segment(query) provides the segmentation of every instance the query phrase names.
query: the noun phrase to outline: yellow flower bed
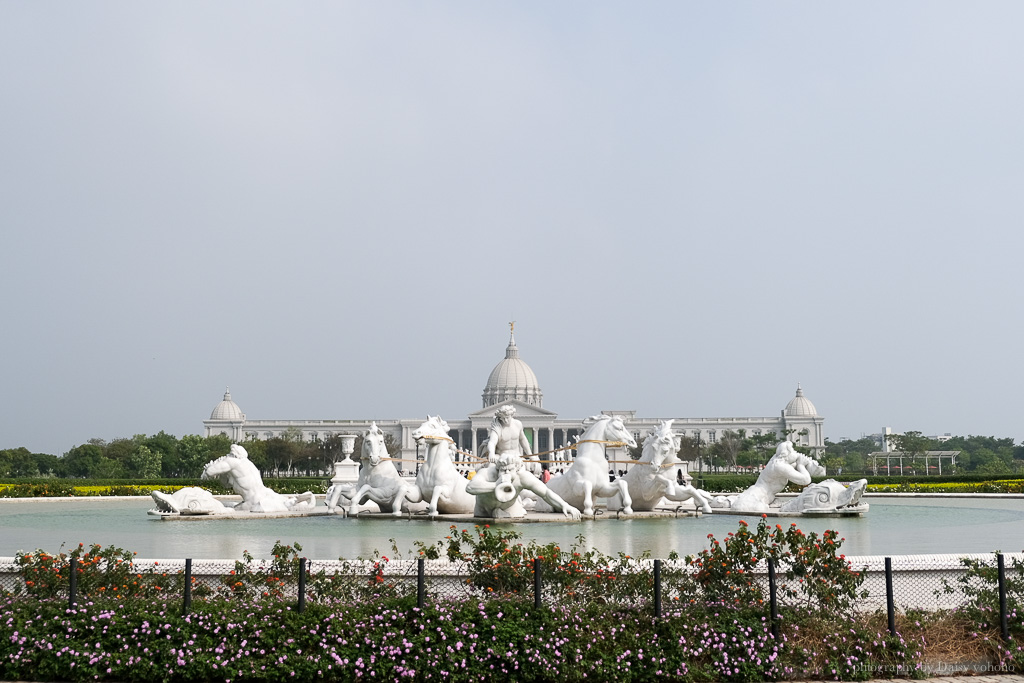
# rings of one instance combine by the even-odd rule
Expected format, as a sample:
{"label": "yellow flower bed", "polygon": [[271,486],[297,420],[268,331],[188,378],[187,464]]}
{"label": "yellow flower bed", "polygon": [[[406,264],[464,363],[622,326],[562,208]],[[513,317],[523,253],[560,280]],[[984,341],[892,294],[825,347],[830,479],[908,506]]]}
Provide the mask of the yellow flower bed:
{"label": "yellow flower bed", "polygon": [[1016,479],[1006,479],[983,482],[923,482],[892,484],[868,484],[867,492],[890,493],[1024,493],[1024,480]]}

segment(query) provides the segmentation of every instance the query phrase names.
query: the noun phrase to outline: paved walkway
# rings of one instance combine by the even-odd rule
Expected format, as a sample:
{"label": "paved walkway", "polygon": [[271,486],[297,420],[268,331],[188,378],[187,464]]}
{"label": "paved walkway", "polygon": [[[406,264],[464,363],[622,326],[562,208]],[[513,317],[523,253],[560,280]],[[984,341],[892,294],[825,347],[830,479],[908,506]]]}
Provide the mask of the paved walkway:
{"label": "paved walkway", "polygon": [[[960,675],[952,676],[934,675],[930,678],[925,680],[934,680],[940,683],[1024,683],[1024,675],[1016,674],[992,674],[983,673],[975,675]],[[871,679],[865,683],[904,683],[911,679],[903,678],[899,679]],[[823,681],[801,681],[793,683],[827,683]]]}

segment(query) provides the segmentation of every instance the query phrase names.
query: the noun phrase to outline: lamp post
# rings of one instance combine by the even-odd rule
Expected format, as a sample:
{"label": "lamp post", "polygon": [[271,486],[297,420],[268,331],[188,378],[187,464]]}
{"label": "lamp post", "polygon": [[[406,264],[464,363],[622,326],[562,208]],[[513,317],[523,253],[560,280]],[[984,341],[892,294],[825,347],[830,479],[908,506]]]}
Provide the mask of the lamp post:
{"label": "lamp post", "polygon": [[698,432],[694,439],[695,450],[698,463],[698,489],[704,489],[703,474],[703,462],[700,453],[700,437]]}

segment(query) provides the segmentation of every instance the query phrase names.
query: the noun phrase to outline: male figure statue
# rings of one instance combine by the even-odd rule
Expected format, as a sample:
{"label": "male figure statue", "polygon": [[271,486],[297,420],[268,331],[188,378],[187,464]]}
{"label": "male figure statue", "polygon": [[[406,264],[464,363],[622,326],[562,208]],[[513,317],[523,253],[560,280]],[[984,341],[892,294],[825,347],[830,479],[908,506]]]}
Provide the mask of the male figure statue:
{"label": "male figure statue", "polygon": [[515,418],[515,407],[506,404],[497,410],[488,431],[487,449],[489,463],[495,463],[496,457],[507,454],[513,454],[527,461],[531,472],[539,471],[539,459],[532,457],[532,450],[521,422]]}
{"label": "male figure statue", "polygon": [[565,516],[578,520],[581,516],[580,511],[567,503],[524,467],[524,461],[514,452],[505,452],[493,458],[488,465],[477,470],[476,474],[466,487],[466,492],[476,496],[474,515],[478,517],[491,518],[516,518],[525,516],[526,511],[519,498],[520,493],[525,489],[530,491],[547,502],[552,509],[562,511]]}
{"label": "male figure statue", "polygon": [[215,478],[231,488],[243,498],[233,509],[237,511],[252,512],[280,512],[315,507],[315,496],[310,492],[287,497],[273,491],[264,485],[258,468],[249,460],[246,450],[238,444],[232,444],[227,455],[208,463],[200,478],[205,479]]}

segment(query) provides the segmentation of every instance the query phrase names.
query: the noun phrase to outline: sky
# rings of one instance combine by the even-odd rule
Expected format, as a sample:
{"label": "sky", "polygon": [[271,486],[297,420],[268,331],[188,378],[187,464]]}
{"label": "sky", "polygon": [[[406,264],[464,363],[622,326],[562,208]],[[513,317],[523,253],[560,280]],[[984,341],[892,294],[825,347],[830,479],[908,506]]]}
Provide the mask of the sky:
{"label": "sky", "polygon": [[649,417],[776,416],[801,384],[834,440],[893,430],[1024,438],[1021,416],[1024,175],[1024,4],[1017,2],[540,2],[244,2],[0,2],[0,447],[59,454],[91,439],[199,432],[226,388],[250,419],[361,419],[463,416],[479,408],[488,373],[503,357],[513,319],[518,348],[541,382],[545,407],[568,419],[618,409]]}

